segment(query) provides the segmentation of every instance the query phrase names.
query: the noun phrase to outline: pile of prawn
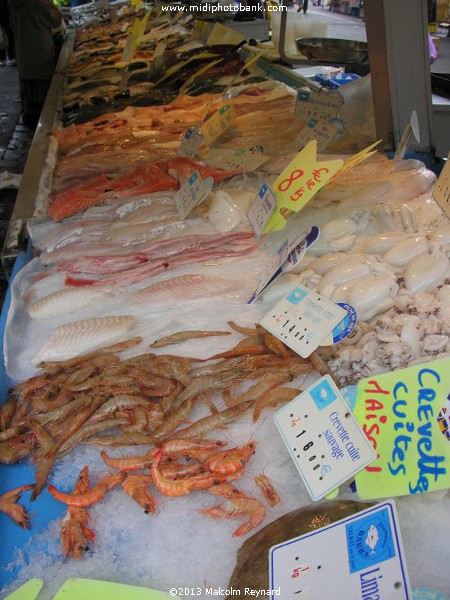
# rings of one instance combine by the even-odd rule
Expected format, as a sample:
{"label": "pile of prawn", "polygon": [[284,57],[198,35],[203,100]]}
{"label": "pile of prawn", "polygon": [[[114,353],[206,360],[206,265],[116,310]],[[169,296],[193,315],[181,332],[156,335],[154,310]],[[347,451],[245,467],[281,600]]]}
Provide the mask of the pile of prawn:
{"label": "pile of prawn", "polygon": [[[302,385],[297,383],[297,378],[306,376],[314,370],[313,364],[297,355],[259,325],[254,328],[241,327],[230,321],[229,327],[245,336],[233,349],[202,359],[147,352],[128,358],[120,359],[119,352],[138,346],[143,340],[138,337],[69,360],[41,364],[41,373],[13,387],[6,403],[0,409],[0,464],[13,464],[31,455],[35,466],[35,484],[22,489],[33,489],[31,499],[35,499],[44,488],[56,460],[81,443],[113,447],[147,444],[152,446],[144,465],[151,464],[151,475],[124,478],[125,467],[120,467],[120,473],[105,478],[90,490],[86,472],[74,487],[74,495],[91,494],[98,500],[112,487],[121,484],[129,495],[145,499],[151,513],[153,504],[144,491],[151,478],[158,489],[184,490],[186,494],[195,489],[208,489],[214,485],[215,494],[227,498],[225,506],[210,516],[241,515],[241,492],[230,490],[229,481],[240,476],[238,468],[232,473],[213,469],[211,452],[218,445],[203,437],[218,428],[222,429],[252,409],[253,421],[257,421],[263,408],[294,399],[302,390]],[[158,340],[151,345],[159,348],[192,339],[231,333],[229,331],[181,331]],[[88,515],[69,508],[67,522],[76,523],[78,537],[93,539],[93,532],[87,527]],[[180,469],[178,463],[167,465],[167,459],[177,452],[175,439],[179,447],[189,447],[190,458],[198,461]],[[195,408],[203,402],[212,413],[192,423],[188,420]],[[218,457],[229,464],[237,460],[233,449]],[[28,526],[29,517],[24,517],[19,524]],[[296,388],[283,386],[294,381]],[[181,495],[173,491],[168,495]]]}

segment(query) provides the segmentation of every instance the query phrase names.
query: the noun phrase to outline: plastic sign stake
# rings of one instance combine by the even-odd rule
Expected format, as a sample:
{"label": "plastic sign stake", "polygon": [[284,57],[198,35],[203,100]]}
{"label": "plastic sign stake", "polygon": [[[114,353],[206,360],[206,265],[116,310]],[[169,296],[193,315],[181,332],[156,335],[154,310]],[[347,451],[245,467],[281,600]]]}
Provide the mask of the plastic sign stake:
{"label": "plastic sign stake", "polygon": [[326,375],[285,406],[274,415],[275,422],[291,457],[305,484],[312,499],[316,501],[324,497],[352,477],[375,459],[376,453],[366,438],[362,430],[330,376]]}
{"label": "plastic sign stake", "polygon": [[441,172],[437,181],[433,192],[433,196],[436,201],[449,219],[450,219],[450,152],[446,163]]}
{"label": "plastic sign stake", "polygon": [[315,195],[339,170],[343,165],[343,160],[317,161],[317,140],[312,140],[297,155],[275,181],[272,187],[278,201],[276,209],[265,226],[263,233],[284,229],[286,223],[283,215],[292,211],[297,212],[304,208]]}
{"label": "plastic sign stake", "polygon": [[376,460],[356,476],[357,493],[361,498],[372,499],[413,494],[450,488],[450,434],[448,426],[446,401],[450,391],[450,359],[444,358],[434,361],[364,379],[358,383],[355,415],[377,454]]}

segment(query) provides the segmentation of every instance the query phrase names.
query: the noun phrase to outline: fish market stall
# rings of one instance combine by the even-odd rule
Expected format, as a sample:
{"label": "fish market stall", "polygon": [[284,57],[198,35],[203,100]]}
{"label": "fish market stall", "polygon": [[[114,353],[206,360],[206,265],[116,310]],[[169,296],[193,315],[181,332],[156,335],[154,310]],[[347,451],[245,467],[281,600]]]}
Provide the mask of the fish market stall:
{"label": "fish market stall", "polygon": [[[51,118],[38,132],[29,181],[36,199],[33,214],[24,214],[34,256],[13,278],[4,336],[4,361],[10,388],[0,412],[0,524],[5,540],[0,551],[1,598],[34,577],[44,581],[39,598],[53,598],[68,579],[93,579],[158,590],[177,596],[266,595],[281,588],[285,599],[309,590],[311,598],[324,597],[334,577],[349,599],[381,590],[386,598],[412,598],[412,589],[432,588],[444,595],[450,588],[443,529],[448,511],[448,432],[447,411],[450,295],[449,257],[450,225],[436,198],[436,176],[418,160],[389,160],[376,150],[374,137],[354,139],[337,124],[353,108],[326,94],[328,116],[316,130],[310,123],[310,106],[318,99],[311,90],[298,100],[296,91],[241,63],[237,44],[205,44],[189,16],[118,12],[118,21],[83,27],[68,44],[46,110]],[[335,536],[301,562],[285,542],[300,535],[302,545],[314,533]],[[345,557],[339,569],[324,549]],[[71,581],[74,593],[90,583]],[[131,597],[131,588],[118,588],[123,597]],[[52,130],[44,145],[44,126]]]}

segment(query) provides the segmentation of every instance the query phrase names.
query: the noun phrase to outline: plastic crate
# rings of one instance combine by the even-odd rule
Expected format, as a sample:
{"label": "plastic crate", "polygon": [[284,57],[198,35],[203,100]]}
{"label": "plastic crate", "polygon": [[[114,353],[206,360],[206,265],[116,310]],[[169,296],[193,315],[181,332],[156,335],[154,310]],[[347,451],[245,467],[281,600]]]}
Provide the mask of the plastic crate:
{"label": "plastic crate", "polygon": [[315,75],[314,79],[322,85],[330,89],[338,89],[343,86],[355,80],[360,78],[360,76],[356,74],[350,73],[343,73],[328,78],[323,75],[319,74]]}

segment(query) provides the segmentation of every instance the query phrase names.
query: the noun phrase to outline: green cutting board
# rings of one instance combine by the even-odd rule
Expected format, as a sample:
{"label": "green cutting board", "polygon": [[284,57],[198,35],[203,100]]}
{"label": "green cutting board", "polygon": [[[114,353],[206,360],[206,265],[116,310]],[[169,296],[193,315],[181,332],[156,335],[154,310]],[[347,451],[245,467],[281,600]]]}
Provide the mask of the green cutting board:
{"label": "green cutting board", "polygon": [[28,581],[19,588],[6,597],[5,600],[35,600],[43,586],[43,582],[42,579],[35,578]]}
{"label": "green cutting board", "polygon": [[53,600],[167,600],[180,599],[176,596],[171,596],[168,592],[164,592],[142,587],[133,586],[99,580],[71,578],[66,581],[55,595]]}

